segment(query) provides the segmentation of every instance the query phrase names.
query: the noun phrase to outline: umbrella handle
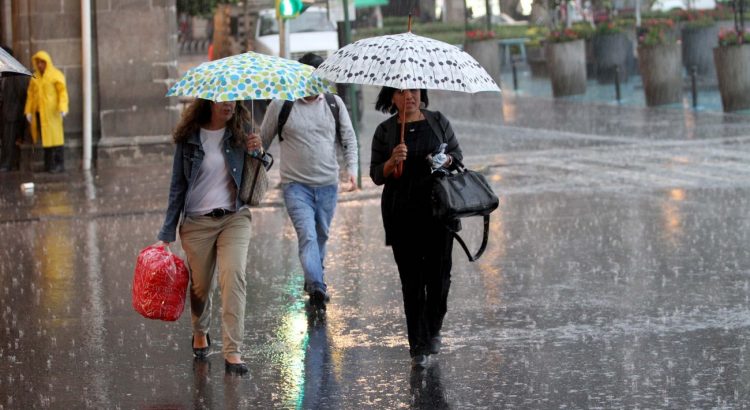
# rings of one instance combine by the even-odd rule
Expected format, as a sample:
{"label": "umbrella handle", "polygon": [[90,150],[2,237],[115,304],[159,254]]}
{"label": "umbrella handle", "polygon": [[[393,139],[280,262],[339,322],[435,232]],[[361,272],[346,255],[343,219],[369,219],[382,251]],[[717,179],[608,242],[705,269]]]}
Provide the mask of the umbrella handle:
{"label": "umbrella handle", "polygon": [[[404,140],[405,130],[406,115],[405,109],[402,117],[400,132],[400,144],[404,144],[405,138]],[[399,162],[396,166],[393,172],[393,175],[396,179],[400,178],[403,173],[403,162]]]}
{"label": "umbrella handle", "polygon": [[251,132],[254,133],[255,133],[254,113],[254,100],[251,99],[250,102],[251,100]]}

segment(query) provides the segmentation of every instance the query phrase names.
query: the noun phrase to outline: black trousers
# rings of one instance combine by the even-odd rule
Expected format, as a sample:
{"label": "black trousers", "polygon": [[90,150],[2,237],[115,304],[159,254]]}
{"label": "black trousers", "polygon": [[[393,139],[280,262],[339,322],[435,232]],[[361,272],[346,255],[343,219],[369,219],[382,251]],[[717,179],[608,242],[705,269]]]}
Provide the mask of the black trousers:
{"label": "black trousers", "polygon": [[447,308],[447,301],[451,280],[453,237],[441,222],[430,218],[398,218],[401,220],[392,228],[391,244],[401,280],[409,343],[411,356],[428,353],[430,339],[440,333]]}
{"label": "black trousers", "polygon": [[18,169],[19,151],[20,151],[16,141],[23,132],[24,130],[24,123],[19,121],[15,122],[0,120],[0,169]]}

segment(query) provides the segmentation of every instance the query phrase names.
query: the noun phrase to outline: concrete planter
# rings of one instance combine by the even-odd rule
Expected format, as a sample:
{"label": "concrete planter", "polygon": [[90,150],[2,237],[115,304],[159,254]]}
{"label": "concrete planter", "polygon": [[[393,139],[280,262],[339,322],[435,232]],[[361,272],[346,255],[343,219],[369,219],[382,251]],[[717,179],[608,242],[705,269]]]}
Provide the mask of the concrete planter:
{"label": "concrete planter", "polygon": [[632,53],[632,44],[626,33],[616,33],[612,34],[596,34],[592,39],[594,67],[598,83],[613,83],[615,78],[615,72],[618,67],[620,81],[625,82],[628,78],[628,55]]}
{"label": "concrete planter", "polygon": [[473,57],[484,68],[497,84],[501,84],[501,67],[500,48],[497,39],[488,39],[486,40],[466,42],[463,50]]}
{"label": "concrete planter", "polygon": [[716,75],[713,58],[713,48],[718,47],[718,25],[713,25],[708,27],[692,28],[683,27],[681,31],[683,65],[689,74],[694,65],[697,70],[697,75],[709,79],[713,79]]}
{"label": "concrete planter", "polygon": [[546,58],[544,49],[540,47],[535,47],[533,48],[527,48],[527,62],[529,66],[531,73],[532,77],[547,77],[548,75]]}
{"label": "concrete planter", "polygon": [[750,44],[738,46],[715,47],[713,50],[716,72],[724,111],[727,112],[750,109],[750,68]]}
{"label": "concrete planter", "polygon": [[545,50],[547,63],[547,67],[552,86],[553,96],[558,97],[581,94],[585,93],[586,89],[586,74],[585,45],[584,40],[575,40],[577,41],[558,43],[548,43]]}
{"label": "concrete planter", "polygon": [[652,106],[676,103],[682,100],[682,89],[683,81],[682,77],[681,50],[679,43],[646,47],[638,46],[639,66],[642,78],[646,102],[648,106]]}

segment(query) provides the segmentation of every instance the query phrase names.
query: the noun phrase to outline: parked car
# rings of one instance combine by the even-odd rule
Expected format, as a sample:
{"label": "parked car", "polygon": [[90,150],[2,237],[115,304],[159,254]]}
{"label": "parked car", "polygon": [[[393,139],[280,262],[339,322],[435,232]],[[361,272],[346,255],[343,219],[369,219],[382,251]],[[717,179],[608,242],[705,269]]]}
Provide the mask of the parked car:
{"label": "parked car", "polygon": [[[529,23],[526,21],[521,21],[515,20],[510,16],[504,13],[498,14],[492,14],[490,18],[492,25],[524,25]],[[483,15],[472,18],[470,21],[471,24],[480,25],[486,24],[486,15]]]}
{"label": "parked car", "polygon": [[[289,49],[290,53],[290,59],[296,60],[308,52],[312,52],[325,58],[338,49],[338,36],[335,24],[328,19],[328,13],[325,8],[313,6],[307,9],[297,17],[290,21]],[[259,12],[259,19],[256,25],[255,46],[254,51],[275,56],[279,56],[279,27],[274,9],[265,9]]]}
{"label": "parked car", "polygon": [[656,0],[654,4],[650,7],[652,11],[662,11],[666,12],[674,10],[680,10],[697,9],[695,10],[714,9],[716,6],[716,0]]}

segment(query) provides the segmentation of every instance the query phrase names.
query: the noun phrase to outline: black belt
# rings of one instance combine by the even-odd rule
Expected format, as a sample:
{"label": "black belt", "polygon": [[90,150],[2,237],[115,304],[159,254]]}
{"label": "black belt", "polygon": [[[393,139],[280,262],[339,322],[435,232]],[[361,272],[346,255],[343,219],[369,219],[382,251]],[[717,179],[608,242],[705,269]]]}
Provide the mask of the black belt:
{"label": "black belt", "polygon": [[215,209],[214,209],[208,213],[207,213],[202,216],[208,216],[216,218],[219,218],[228,215],[233,214],[235,211],[230,210],[221,208],[217,208]]}

